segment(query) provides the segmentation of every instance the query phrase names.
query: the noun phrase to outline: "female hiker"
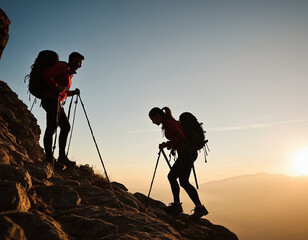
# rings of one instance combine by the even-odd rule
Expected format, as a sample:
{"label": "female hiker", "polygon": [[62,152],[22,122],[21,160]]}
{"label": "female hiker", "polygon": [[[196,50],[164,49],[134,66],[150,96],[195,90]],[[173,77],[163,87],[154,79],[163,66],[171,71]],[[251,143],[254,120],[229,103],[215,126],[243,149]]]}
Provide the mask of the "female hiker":
{"label": "female hiker", "polygon": [[169,140],[160,144],[159,145],[159,149],[168,148],[177,151],[178,157],[176,161],[172,167],[168,175],[168,179],[170,183],[173,196],[174,202],[167,207],[166,206],[166,211],[171,214],[178,214],[183,212],[180,200],[180,188],[177,179],[178,177],[181,187],[183,187],[195,205],[194,212],[191,216],[192,218],[197,219],[208,214],[208,212],[205,207],[201,203],[197,191],[189,182],[189,178],[191,171],[194,162],[197,158],[198,153],[188,142],[185,135],[184,130],[180,122],[174,119],[172,115],[171,110],[167,107],[161,108],[155,107],[149,112],[149,116],[153,123],[157,125],[162,125],[162,129],[166,138]]}

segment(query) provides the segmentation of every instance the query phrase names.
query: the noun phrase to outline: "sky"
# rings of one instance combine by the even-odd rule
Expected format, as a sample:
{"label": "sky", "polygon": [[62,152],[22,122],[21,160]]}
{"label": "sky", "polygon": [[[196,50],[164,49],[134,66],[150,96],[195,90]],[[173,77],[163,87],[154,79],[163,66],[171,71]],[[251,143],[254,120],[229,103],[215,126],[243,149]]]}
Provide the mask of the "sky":
{"label": "sky", "polygon": [[[170,107],[175,117],[186,111],[192,112],[204,125],[209,143],[210,153],[205,164],[202,151],[195,164],[199,183],[222,179],[238,175],[262,172],[296,176],[301,173],[293,167],[294,154],[308,148],[307,78],[308,74],[308,2],[301,0],[286,1],[266,0],[247,1],[227,0],[210,1],[164,0],[115,0],[111,1],[97,0],[84,1],[78,0],[55,1],[39,0],[20,1],[14,0],[1,0],[1,8],[7,15],[11,22],[9,31],[10,37],[0,62],[0,79],[6,82],[19,97],[30,109],[33,99],[29,100],[29,96],[24,78],[37,55],[42,50],[49,49],[57,52],[62,60],[67,61],[69,54],[75,50],[86,56],[82,66],[74,77],[71,89],[78,87],[108,174],[112,180],[123,183],[132,191],[146,191],[149,187],[157,158],[158,144],[165,140],[160,129],[149,120],[148,113],[152,107]],[[103,171],[82,107],[78,102],[69,156],[79,164],[90,164],[98,173]],[[156,190],[161,186],[168,186],[167,178],[168,168],[164,159],[160,159],[158,170],[155,180]],[[44,133],[45,127],[45,113],[38,102],[34,106],[32,111]],[[64,109],[70,104],[68,100]]]}

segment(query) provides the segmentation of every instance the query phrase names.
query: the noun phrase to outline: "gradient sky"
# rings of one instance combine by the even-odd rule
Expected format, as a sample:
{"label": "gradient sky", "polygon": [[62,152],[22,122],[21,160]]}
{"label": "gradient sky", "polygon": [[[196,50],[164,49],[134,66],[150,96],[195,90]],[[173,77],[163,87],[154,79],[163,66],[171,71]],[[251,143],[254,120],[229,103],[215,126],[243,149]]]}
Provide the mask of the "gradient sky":
{"label": "gradient sky", "polygon": [[[264,172],[296,175],[291,163],[294,152],[308,147],[308,113],[307,109],[308,69],[308,1],[297,0],[289,1],[273,1],[269,0],[241,1],[227,0],[223,1],[151,0],[147,1],[137,0],[88,1],[78,0],[54,1],[32,0],[26,1],[1,0],[1,7],[11,20],[9,41],[4,51],[0,64],[0,79],[7,82],[29,108],[32,104],[27,93],[27,86],[23,80],[39,51],[49,49],[56,51],[62,60],[66,60],[72,51],[78,51],[86,57],[83,66],[73,78],[72,89],[79,88],[110,178],[124,184],[132,191],[148,189],[156,161],[159,143],[164,140],[160,128],[152,124],[148,116],[149,110],[155,106],[171,108],[176,118],[184,111],[191,111],[204,123],[211,151],[206,165],[202,153],[196,163],[197,174],[200,183],[248,173]],[[76,119],[69,157],[81,164],[89,164],[102,173],[102,167],[80,104],[77,109]],[[167,185],[167,166],[163,159],[158,167],[157,183]],[[43,131],[45,130],[45,112],[37,103],[32,111]]]}

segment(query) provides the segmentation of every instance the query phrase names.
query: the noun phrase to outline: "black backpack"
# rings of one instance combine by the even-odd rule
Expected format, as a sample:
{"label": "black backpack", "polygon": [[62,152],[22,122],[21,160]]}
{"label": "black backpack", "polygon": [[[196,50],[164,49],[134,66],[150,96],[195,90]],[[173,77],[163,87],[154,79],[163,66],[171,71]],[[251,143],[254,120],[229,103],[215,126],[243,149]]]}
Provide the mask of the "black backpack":
{"label": "black backpack", "polygon": [[47,69],[52,66],[59,61],[59,57],[57,53],[53,51],[49,50],[44,50],[40,52],[39,53],[34,63],[31,67],[31,73],[26,76],[25,80],[29,79],[28,89],[31,94],[38,98],[41,98],[44,92],[47,87],[46,84],[41,77],[41,74]]}
{"label": "black backpack", "polygon": [[185,112],[180,115],[179,119],[184,129],[184,131],[189,142],[196,150],[200,150],[204,148],[206,154],[208,140],[205,137],[205,132],[202,126],[204,124],[199,122],[198,122],[197,118],[191,113],[189,112]]}

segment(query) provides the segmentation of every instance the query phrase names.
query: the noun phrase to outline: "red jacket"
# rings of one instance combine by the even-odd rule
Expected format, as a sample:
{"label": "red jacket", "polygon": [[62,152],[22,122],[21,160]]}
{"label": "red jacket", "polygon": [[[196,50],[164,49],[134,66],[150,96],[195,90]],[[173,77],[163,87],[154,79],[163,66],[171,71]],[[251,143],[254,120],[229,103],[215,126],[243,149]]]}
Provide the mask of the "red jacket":
{"label": "red jacket", "polygon": [[60,95],[60,101],[62,102],[67,96],[71,96],[73,95],[71,91],[69,91],[70,87],[72,83],[71,79],[76,72],[74,71],[75,72],[70,71],[67,65],[67,63],[63,62],[59,62],[54,65],[46,70],[42,73],[42,77],[45,81],[48,87],[47,88],[43,95],[43,98],[47,98],[58,99],[59,95],[59,92],[57,88],[57,85],[61,86],[66,88],[66,91],[62,92]]}
{"label": "red jacket", "polygon": [[165,142],[166,147],[168,148],[172,148],[178,151],[178,152],[182,150],[183,144],[185,144],[187,141],[186,134],[185,136],[184,130],[180,122],[175,120],[169,119],[163,122],[163,128],[165,132],[165,137],[170,141]]}

